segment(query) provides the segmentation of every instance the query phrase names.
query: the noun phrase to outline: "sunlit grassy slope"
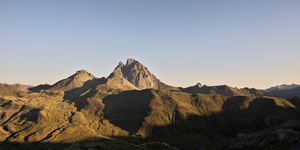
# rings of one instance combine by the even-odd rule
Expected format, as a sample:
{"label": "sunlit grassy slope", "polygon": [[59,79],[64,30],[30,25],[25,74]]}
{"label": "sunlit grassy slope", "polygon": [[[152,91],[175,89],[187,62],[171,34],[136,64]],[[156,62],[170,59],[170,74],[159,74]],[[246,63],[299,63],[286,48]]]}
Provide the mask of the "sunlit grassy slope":
{"label": "sunlit grassy slope", "polygon": [[[73,88],[70,90],[60,90],[52,89],[35,92],[15,89],[6,85],[1,85],[2,91],[0,98],[0,138],[3,148],[14,148],[25,149],[27,148],[38,149],[68,148],[72,143],[79,141],[98,141],[123,140],[137,144],[153,141],[162,141],[182,149],[195,149],[199,148],[216,149],[220,147],[241,132],[246,133],[256,132],[269,126],[279,124],[287,120],[292,119],[299,118],[300,111],[295,106],[285,99],[280,98],[268,97],[255,98],[248,96],[243,96],[229,97],[220,95],[198,94],[191,94],[182,92],[152,89],[141,90],[137,90],[118,79],[97,78],[89,80],[79,87]],[[281,116],[282,119],[273,120],[274,116]]]}

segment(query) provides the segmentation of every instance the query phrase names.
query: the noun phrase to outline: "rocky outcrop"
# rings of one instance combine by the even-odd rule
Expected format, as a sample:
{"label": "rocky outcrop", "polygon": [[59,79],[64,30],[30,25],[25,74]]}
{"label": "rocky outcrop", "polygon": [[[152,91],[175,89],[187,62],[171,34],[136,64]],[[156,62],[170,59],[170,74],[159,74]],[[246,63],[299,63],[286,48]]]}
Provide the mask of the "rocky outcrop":
{"label": "rocky outcrop", "polygon": [[264,124],[268,126],[268,127],[272,127],[283,123],[289,120],[285,118],[284,118],[281,116],[274,116],[271,115],[267,116],[264,122]]}

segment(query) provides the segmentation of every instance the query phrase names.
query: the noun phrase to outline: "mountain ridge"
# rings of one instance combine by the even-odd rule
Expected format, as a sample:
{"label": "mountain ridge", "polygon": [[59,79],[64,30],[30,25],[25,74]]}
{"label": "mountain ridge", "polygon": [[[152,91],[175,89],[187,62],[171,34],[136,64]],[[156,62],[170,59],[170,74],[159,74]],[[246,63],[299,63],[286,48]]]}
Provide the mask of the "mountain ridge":
{"label": "mountain ridge", "polygon": [[296,88],[287,89],[289,90],[281,89],[275,89],[271,91],[267,92],[270,95],[275,97],[279,97],[289,99],[295,96],[300,96],[300,86]]}
{"label": "mountain ridge", "polygon": [[86,81],[98,78],[94,76],[88,72],[84,70],[79,70],[74,74],[65,79],[61,80],[57,82],[53,85],[52,85],[50,89],[53,90],[63,90],[65,91],[74,89],[83,85]]}
{"label": "mountain ridge", "polygon": [[212,86],[208,86],[204,85],[203,87],[200,83],[197,83],[196,85],[185,88],[180,88],[181,91],[193,94],[199,93],[202,94],[209,94],[216,95],[218,94],[227,96],[231,97],[236,96],[247,96],[258,97],[269,96],[265,92],[252,88],[251,89],[247,88],[238,89],[231,87],[227,85]]}

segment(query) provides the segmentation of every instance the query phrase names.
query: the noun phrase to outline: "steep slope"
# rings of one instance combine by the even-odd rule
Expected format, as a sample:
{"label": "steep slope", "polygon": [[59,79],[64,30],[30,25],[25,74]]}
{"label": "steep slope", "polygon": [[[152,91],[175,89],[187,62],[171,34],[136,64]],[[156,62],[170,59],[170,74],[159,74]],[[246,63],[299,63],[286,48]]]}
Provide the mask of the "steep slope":
{"label": "steep slope", "polygon": [[158,79],[152,74],[150,72],[144,65],[137,61],[131,58],[129,60],[128,58],[126,65],[124,65],[121,61],[115,69],[109,76],[108,78],[118,77],[119,78],[123,78],[127,80],[138,88],[141,89],[147,89],[152,88],[166,90],[178,90],[178,88],[167,85]]}
{"label": "steep slope", "polygon": [[181,91],[184,92],[194,94],[198,93],[203,94],[210,94],[214,95],[218,94],[231,97],[236,96],[247,96],[258,97],[267,96],[267,94],[262,91],[253,88],[249,89],[249,88],[236,89],[226,85],[216,86],[208,86],[204,85],[203,87],[200,83],[198,83],[194,86],[193,86],[185,88],[181,88]]}
{"label": "steep slope", "polygon": [[267,92],[269,92],[273,90],[287,90],[299,87],[300,85],[294,84],[294,83],[290,85],[285,84],[279,85],[272,87],[271,87],[267,89],[264,90]]}
{"label": "steep slope", "polygon": [[300,96],[295,96],[293,98],[289,99],[287,99],[287,100],[299,109],[300,109]]}
{"label": "steep slope", "polygon": [[74,89],[82,86],[86,81],[96,79],[96,77],[84,70],[79,70],[81,71],[77,71],[76,73],[69,77],[60,81],[59,81],[53,85],[50,89],[53,90],[61,90],[66,91]]}
{"label": "steep slope", "polygon": [[300,85],[299,87],[291,89],[286,90],[284,89],[280,90],[276,89],[269,92],[267,92],[270,96],[279,97],[289,99],[295,96],[300,96]]}

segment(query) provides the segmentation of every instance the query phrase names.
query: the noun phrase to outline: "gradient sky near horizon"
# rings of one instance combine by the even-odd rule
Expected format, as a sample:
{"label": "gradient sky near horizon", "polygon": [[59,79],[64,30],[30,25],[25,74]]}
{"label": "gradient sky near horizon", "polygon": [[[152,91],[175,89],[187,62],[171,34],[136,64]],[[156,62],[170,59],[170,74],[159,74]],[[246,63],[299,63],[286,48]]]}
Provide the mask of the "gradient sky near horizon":
{"label": "gradient sky near horizon", "polygon": [[35,85],[47,83],[52,84],[73,74],[78,70],[83,69],[98,77],[108,76],[117,65],[119,61],[126,63],[127,58],[133,58],[144,64],[157,78],[170,85],[185,87],[194,85],[198,82],[208,85],[222,85],[226,84],[235,87],[253,87],[262,89],[281,84],[300,84],[300,0],[294,0],[285,1],[279,0],[253,0],[249,1],[231,0],[216,0],[212,1],[200,0],[150,0],[146,1],[134,0],[116,0],[104,1],[92,0],[88,1],[68,0],[35,1],[29,0],[23,1],[0,0],[0,83],[6,83],[10,84],[17,83]]}

